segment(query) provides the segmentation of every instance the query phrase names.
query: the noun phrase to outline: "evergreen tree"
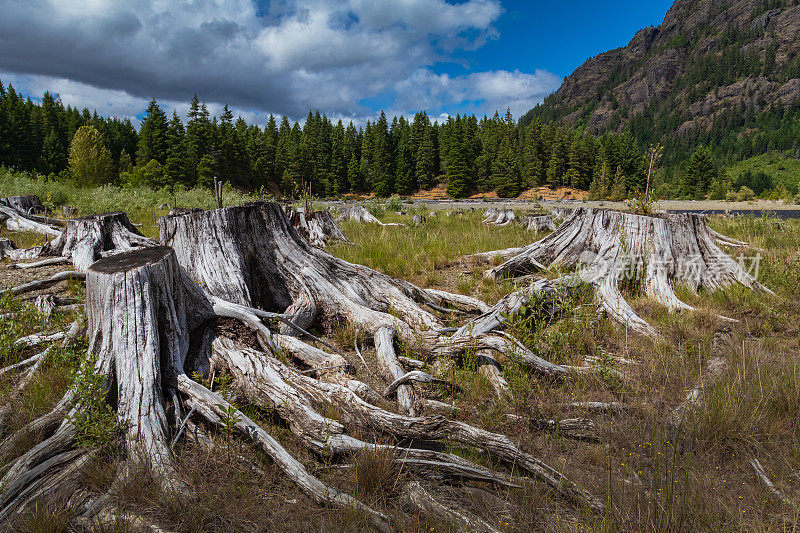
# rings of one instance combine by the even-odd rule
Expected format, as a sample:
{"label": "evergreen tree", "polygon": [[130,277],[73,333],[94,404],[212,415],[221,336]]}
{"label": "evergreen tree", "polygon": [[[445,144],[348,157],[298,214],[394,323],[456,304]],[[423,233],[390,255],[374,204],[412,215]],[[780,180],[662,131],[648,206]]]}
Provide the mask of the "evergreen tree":
{"label": "evergreen tree", "polygon": [[495,184],[495,188],[499,196],[503,197],[512,198],[518,196],[521,191],[521,185],[517,171],[510,138],[506,137],[502,142],[496,158],[493,165],[493,177]]}
{"label": "evergreen tree", "polygon": [[149,104],[139,132],[139,139],[137,155],[137,162],[141,165],[145,165],[152,159],[157,161],[162,165],[166,162],[167,150],[167,131],[168,127],[166,115],[157,103],[155,99],[152,99]]}
{"label": "evergreen tree", "polygon": [[99,132],[91,126],[82,126],[76,133],[70,145],[69,164],[70,173],[81,186],[96,185],[110,182],[114,176],[113,162],[110,153],[104,144]]}
{"label": "evergreen tree", "polygon": [[120,154],[118,166],[118,172],[120,175],[125,172],[130,172],[133,167],[133,163],[131,157],[124,148]]}
{"label": "evergreen tree", "polygon": [[433,186],[437,171],[437,152],[434,137],[434,128],[428,124],[423,127],[423,138],[415,159],[415,175],[417,187],[421,189],[428,189]]}
{"label": "evergreen tree", "polygon": [[718,171],[716,163],[707,147],[701,146],[694,152],[690,158],[684,174],[683,187],[683,193],[696,199],[703,199],[706,195],[712,183],[715,179]]}
{"label": "evergreen tree", "polygon": [[619,202],[627,198],[626,183],[626,178],[622,166],[618,166],[610,194],[610,200]]}
{"label": "evergreen tree", "polygon": [[188,121],[186,127],[186,140],[189,157],[188,169],[189,173],[189,182],[201,185],[208,184],[208,178],[213,177],[208,175],[209,169],[209,159],[203,162],[201,177],[201,160],[208,155],[213,167],[213,160],[211,153],[213,146],[213,133],[208,111],[205,105],[200,103],[195,94],[191,101],[189,111],[187,115]]}
{"label": "evergreen tree", "polygon": [[186,141],[185,134],[185,129],[182,122],[175,111],[168,125],[167,134],[167,155],[165,164],[163,170],[168,186],[173,187],[178,184],[185,185],[189,183],[190,175],[188,167],[189,159],[189,152]]}
{"label": "evergreen tree", "polygon": [[463,149],[464,148],[452,143],[448,158],[447,167],[447,194],[454,198],[464,198],[468,196],[470,191],[470,170],[466,163],[466,158]]}
{"label": "evergreen tree", "polygon": [[414,190],[416,181],[415,179],[414,168],[413,148],[411,140],[411,130],[406,123],[402,121],[400,137],[397,150],[397,166],[396,191],[400,194],[409,194]]}

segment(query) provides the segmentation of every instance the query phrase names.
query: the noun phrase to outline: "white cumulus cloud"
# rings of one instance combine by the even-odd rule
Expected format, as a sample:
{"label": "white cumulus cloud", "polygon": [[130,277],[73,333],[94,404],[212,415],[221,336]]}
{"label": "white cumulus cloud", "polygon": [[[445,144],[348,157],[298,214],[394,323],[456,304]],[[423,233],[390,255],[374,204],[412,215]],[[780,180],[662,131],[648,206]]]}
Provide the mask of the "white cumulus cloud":
{"label": "white cumulus cloud", "polygon": [[480,113],[509,107],[518,115],[558,86],[558,80],[547,72],[476,72],[461,76],[440,75],[432,70],[437,63],[451,61],[453,52],[473,49],[498,36],[494,26],[504,11],[498,0],[469,0],[455,4],[442,0],[274,0],[267,3],[248,0],[196,0],[181,2],[162,0],[5,0],[0,18],[0,78],[37,97],[46,89],[58,93],[65,103],[107,115],[137,117],[153,96],[169,110],[182,110],[194,92],[214,110],[226,103],[246,119],[263,124],[270,113],[302,119],[310,108],[322,110],[332,116],[361,120],[375,111],[359,102],[387,95],[390,107],[404,113],[419,109],[437,113],[455,103]]}

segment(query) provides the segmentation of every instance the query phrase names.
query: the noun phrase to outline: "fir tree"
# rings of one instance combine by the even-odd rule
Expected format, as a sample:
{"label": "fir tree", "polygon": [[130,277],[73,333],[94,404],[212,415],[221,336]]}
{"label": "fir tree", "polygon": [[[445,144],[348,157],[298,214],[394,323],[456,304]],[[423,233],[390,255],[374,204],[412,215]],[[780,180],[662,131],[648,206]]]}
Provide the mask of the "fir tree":
{"label": "fir tree", "polygon": [[167,154],[167,131],[168,127],[166,115],[157,103],[155,99],[152,99],[149,104],[139,132],[139,140],[137,154],[137,162],[141,165],[145,165],[152,159],[157,161],[162,165],[165,163]]}

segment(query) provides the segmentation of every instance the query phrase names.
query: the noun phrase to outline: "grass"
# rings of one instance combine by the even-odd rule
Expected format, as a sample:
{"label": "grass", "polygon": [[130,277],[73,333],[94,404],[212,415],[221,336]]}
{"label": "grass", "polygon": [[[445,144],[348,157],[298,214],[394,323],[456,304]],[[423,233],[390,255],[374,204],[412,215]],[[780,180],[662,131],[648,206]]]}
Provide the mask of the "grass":
{"label": "grass", "polygon": [[[425,367],[450,383],[420,386],[433,397],[457,404],[456,419],[508,434],[513,442],[560,470],[603,499],[614,511],[601,517],[571,506],[538,482],[517,490],[473,485],[469,492],[440,486],[438,494],[508,531],[792,531],[800,524],[800,509],[780,503],[765,490],[747,463],[751,457],[760,459],[773,483],[793,499],[800,499],[800,222],[747,217],[733,219],[711,218],[713,229],[764,249],[760,253],[759,280],[776,293],[776,297],[733,286],[713,294],[677,288],[679,298],[698,308],[698,312],[674,314],[629,291],[625,297],[666,339],[655,342],[630,335],[597,313],[590,292],[564,296],[558,321],[536,313],[534,301],[529,312],[514,318],[511,329],[531,350],[556,363],[580,364],[587,355],[601,356],[601,371],[562,381],[543,380],[512,360],[505,363],[503,371],[513,393],[509,399],[497,399],[487,379],[477,372],[475,353]],[[197,491],[191,498],[163,494],[146,474],[132,477],[114,498],[121,509],[138,512],[166,529],[180,531],[368,530],[363,512],[322,508],[309,501],[270,461],[238,436],[216,434],[214,452],[188,444],[177,447],[180,473]],[[515,227],[497,228],[480,224],[480,210],[454,216],[428,216],[426,227],[385,227],[345,222],[342,229],[356,244],[332,246],[335,255],[426,286],[455,291],[493,301],[516,288],[510,281],[490,282],[482,277],[484,267],[461,259],[466,254],[528,244],[533,236]],[[241,407],[325,482],[373,503],[391,516],[394,531],[447,531],[449,527],[399,510],[398,490],[408,473],[397,469],[387,453],[368,449],[343,460],[354,466],[337,469],[330,458],[312,456],[271,410]],[[69,386],[85,345],[55,353],[21,400],[8,431],[47,411]],[[2,298],[0,312],[14,315],[0,319],[0,363],[9,364],[31,354],[12,346],[15,339],[38,330],[65,326],[72,317],[56,317],[49,323],[19,299]],[[592,417],[599,430],[600,442],[578,442],[503,416],[507,413],[554,418]],[[141,192],[107,189],[119,206],[131,201],[133,222],[151,224],[164,193]],[[20,522],[20,531],[61,531],[65,512],[58,506],[42,504]],[[684,401],[689,390],[708,377],[708,362],[721,357],[728,363],[706,386],[702,400],[689,410],[683,424],[672,424],[672,410]],[[116,468],[117,454],[103,454],[86,474],[84,484],[99,491],[108,487]],[[618,415],[584,413],[566,406],[578,401],[618,401],[630,407]],[[335,329],[330,339],[349,357],[360,331],[343,326]],[[450,443],[442,448],[481,464],[507,469],[475,449]],[[84,210],[104,205],[105,199],[93,204],[88,191],[68,192],[68,200]],[[45,194],[61,185],[20,181],[18,192]],[[408,222],[413,212],[404,218],[388,211],[381,214],[383,222]],[[195,198],[186,192],[187,206],[207,206],[211,199]],[[635,365],[616,364],[604,352],[635,360]],[[0,381],[0,394],[14,383],[11,376]],[[335,405],[322,413],[337,419]],[[359,436],[379,443],[384,435]],[[735,324],[718,318],[719,314],[738,320]]]}
{"label": "grass", "polygon": [[[457,262],[467,254],[525,245],[531,242],[531,233],[516,225],[501,227],[480,224],[482,210],[466,211],[463,215],[446,216],[443,211],[435,216],[426,216],[427,222],[424,228],[383,226],[348,221],[341,224],[343,231],[355,244],[336,244],[330,248],[331,253],[348,261],[365,265],[394,277],[398,277],[415,281],[424,286],[441,286],[445,281],[441,271]],[[381,221],[409,223],[414,212],[408,210],[409,216],[400,216],[390,212]],[[419,212],[428,214],[428,210],[418,208]]]}

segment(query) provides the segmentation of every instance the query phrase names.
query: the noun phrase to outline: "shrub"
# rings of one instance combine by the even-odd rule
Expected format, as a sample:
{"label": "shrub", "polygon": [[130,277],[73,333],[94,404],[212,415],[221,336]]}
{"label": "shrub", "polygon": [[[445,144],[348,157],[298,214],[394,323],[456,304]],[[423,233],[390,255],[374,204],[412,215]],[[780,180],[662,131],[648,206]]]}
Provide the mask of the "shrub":
{"label": "shrub", "polygon": [[738,195],[739,197],[739,201],[750,201],[755,198],[755,194],[753,190],[746,186],[742,186],[739,191]]}
{"label": "shrub", "polygon": [[105,400],[107,386],[104,377],[95,371],[96,356],[87,356],[83,361],[75,374],[74,386],[76,402],[76,409],[74,414],[68,415],[69,420],[75,425],[77,432],[76,441],[78,445],[94,448],[101,448],[110,445],[124,428],[119,422],[116,414],[109,404]]}
{"label": "shrub", "polygon": [[402,200],[399,196],[395,195],[387,199],[386,206],[387,211],[400,211],[402,207]]}

